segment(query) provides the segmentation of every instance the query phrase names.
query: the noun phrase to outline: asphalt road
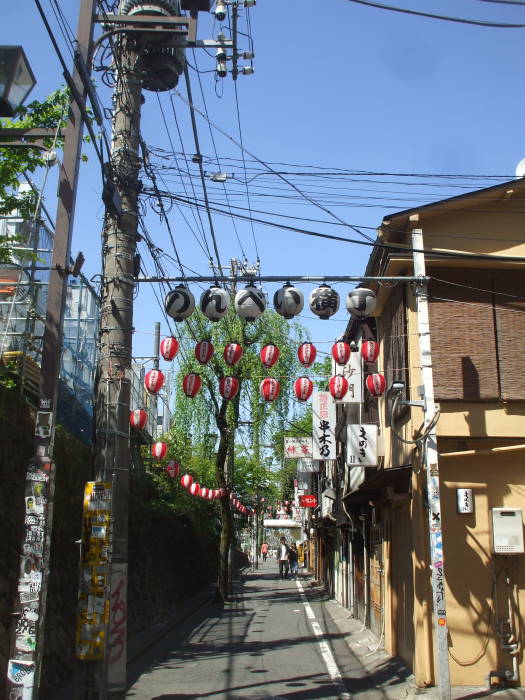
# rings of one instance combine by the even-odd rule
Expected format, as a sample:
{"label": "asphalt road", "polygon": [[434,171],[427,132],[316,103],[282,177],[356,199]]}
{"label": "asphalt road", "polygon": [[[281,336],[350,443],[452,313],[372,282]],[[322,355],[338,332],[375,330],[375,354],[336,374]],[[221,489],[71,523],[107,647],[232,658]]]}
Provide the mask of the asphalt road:
{"label": "asphalt road", "polygon": [[300,574],[298,581],[279,581],[276,562],[272,559],[260,564],[258,571],[245,574],[237,584],[235,600],[227,605],[210,602],[135,659],[128,668],[129,688],[127,698],[138,700],[171,700],[187,698],[210,698],[221,700],[287,698],[299,700],[318,698],[344,699],[362,693],[377,697],[372,680],[358,660],[351,652],[342,634],[333,622],[319,593],[310,588]]}

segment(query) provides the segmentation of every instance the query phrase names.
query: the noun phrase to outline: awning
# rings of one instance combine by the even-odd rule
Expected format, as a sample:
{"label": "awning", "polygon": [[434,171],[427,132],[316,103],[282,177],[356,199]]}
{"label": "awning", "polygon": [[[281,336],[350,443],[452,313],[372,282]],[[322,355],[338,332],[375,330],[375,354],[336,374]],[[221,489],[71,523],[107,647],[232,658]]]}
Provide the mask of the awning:
{"label": "awning", "polygon": [[383,490],[388,486],[392,487],[395,493],[409,493],[412,471],[412,466],[408,466],[387,468],[373,473],[372,475],[363,482],[357,490],[345,496],[343,500],[347,505],[358,504],[367,502],[375,497],[380,498]]}

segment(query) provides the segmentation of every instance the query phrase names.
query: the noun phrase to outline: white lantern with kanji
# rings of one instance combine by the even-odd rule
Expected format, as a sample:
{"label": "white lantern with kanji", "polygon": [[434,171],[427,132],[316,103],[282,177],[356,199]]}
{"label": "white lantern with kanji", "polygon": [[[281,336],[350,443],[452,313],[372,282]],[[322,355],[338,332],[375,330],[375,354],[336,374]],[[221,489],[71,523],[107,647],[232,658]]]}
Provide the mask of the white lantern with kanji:
{"label": "white lantern with kanji", "polygon": [[281,288],[274,293],[273,302],[275,311],[286,319],[291,319],[296,316],[302,311],[304,304],[304,296],[301,290],[300,290],[288,282]]}
{"label": "white lantern with kanji", "polygon": [[214,322],[218,321],[226,315],[230,304],[230,296],[226,290],[216,285],[212,285],[209,289],[204,291],[200,299],[200,308],[203,314],[209,319]]}
{"label": "white lantern with kanji", "polygon": [[264,311],[266,307],[266,298],[263,290],[250,283],[245,288],[238,291],[235,296],[234,303],[235,312],[243,319],[248,321],[252,321],[259,317]]}
{"label": "white lantern with kanji", "polygon": [[358,318],[365,318],[371,315],[375,309],[376,305],[376,293],[372,290],[362,287],[360,287],[348,293],[346,300],[346,306],[349,313]]}
{"label": "white lantern with kanji", "polygon": [[260,356],[262,364],[267,368],[271,368],[277,361],[279,357],[280,352],[278,347],[272,343],[267,345],[266,345],[261,349]]}
{"label": "white lantern with kanji", "polygon": [[166,295],[164,304],[166,313],[176,321],[179,322],[191,316],[195,308],[195,300],[193,295],[188,288],[181,284],[171,291]]}
{"label": "white lantern with kanji", "polygon": [[309,303],[311,311],[321,319],[323,320],[327,320],[337,312],[339,308],[339,294],[333,288],[326,284],[322,284],[311,292],[309,296]]}
{"label": "white lantern with kanji", "polygon": [[299,401],[304,402],[308,400],[312,394],[313,390],[313,383],[311,379],[307,377],[299,377],[294,383],[294,392],[296,397]]}
{"label": "white lantern with kanji", "polygon": [[160,353],[165,361],[172,361],[178,353],[179,347],[179,342],[175,337],[171,336],[162,340],[160,344]]}

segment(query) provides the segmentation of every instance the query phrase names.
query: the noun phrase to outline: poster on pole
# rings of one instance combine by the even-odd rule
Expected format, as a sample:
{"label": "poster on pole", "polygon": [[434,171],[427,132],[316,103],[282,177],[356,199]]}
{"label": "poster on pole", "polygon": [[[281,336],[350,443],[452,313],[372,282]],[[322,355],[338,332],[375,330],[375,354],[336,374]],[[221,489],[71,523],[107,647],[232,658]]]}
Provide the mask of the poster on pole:
{"label": "poster on pole", "polygon": [[319,472],[319,461],[307,458],[301,458],[297,460],[297,472],[306,472],[310,473]]}
{"label": "poster on pole", "polygon": [[313,456],[314,460],[321,460],[336,459],[336,441],[335,437],[336,419],[336,408],[334,400],[329,392],[314,392],[312,401],[313,413]]}
{"label": "poster on pole", "polygon": [[284,437],[284,449],[285,457],[298,459],[303,458],[311,458],[312,454],[312,437]]}
{"label": "poster on pole", "polygon": [[107,591],[109,584],[109,558],[112,486],[111,482],[88,482],[85,487],[84,496],[82,540],[77,622],[76,656],[82,660],[103,660],[106,643],[106,628],[109,621],[109,602],[107,598]]}

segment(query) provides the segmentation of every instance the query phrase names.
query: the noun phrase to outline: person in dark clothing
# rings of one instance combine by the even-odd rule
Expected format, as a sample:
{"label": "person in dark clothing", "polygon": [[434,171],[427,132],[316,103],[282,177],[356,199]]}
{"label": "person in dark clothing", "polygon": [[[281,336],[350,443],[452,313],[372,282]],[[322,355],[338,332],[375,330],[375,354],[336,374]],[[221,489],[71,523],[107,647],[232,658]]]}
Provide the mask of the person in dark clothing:
{"label": "person in dark clothing", "polygon": [[298,563],[298,553],[297,548],[295,543],[292,543],[289,550],[288,558],[290,570],[290,576],[295,579],[297,579]]}
{"label": "person in dark clothing", "polygon": [[289,547],[287,546],[285,537],[284,536],[280,538],[280,542],[278,550],[278,554],[279,574],[281,581],[288,578],[289,563],[288,559],[289,551]]}

